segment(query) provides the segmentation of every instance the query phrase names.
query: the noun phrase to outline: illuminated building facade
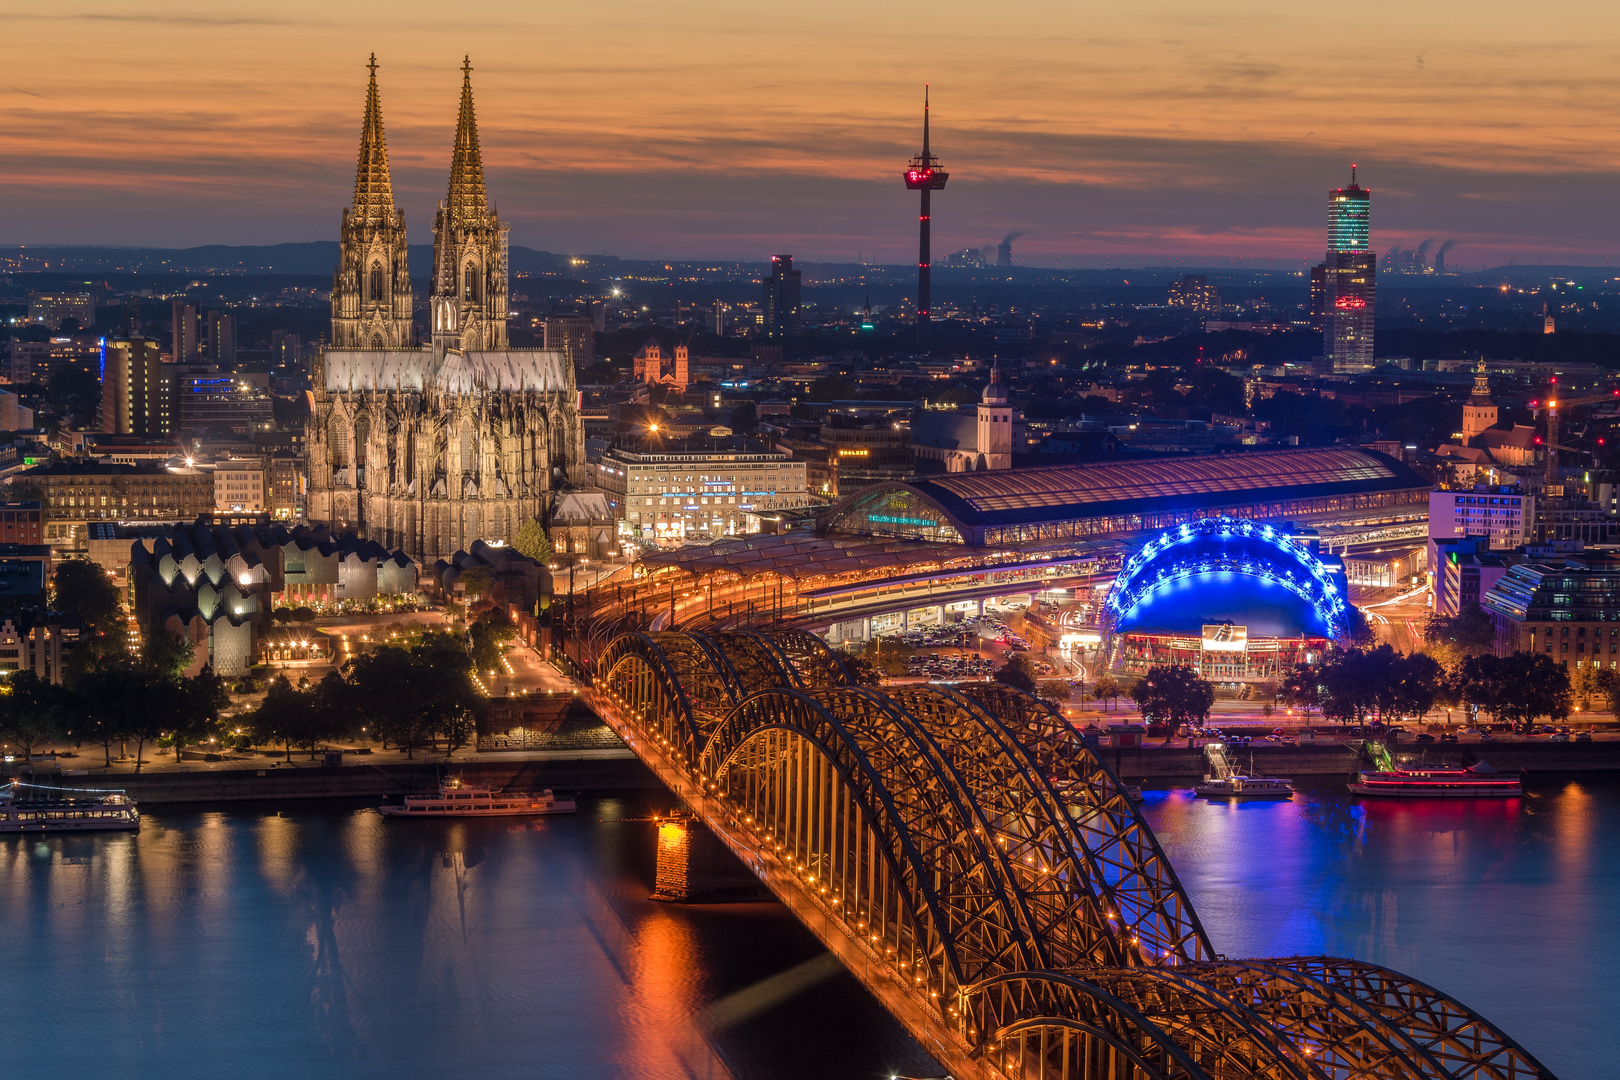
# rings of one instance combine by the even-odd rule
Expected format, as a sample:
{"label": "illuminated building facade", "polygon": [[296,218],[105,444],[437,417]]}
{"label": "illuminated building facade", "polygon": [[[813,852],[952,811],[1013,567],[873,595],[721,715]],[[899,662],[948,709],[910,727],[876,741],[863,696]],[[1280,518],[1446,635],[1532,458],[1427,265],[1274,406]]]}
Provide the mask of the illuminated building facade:
{"label": "illuminated building facade", "polygon": [[1518,651],[1543,653],[1567,668],[1578,669],[1586,666],[1620,668],[1620,571],[1533,563],[1511,566],[1485,595],[1480,604],[1491,617],[1497,631],[1496,652],[1503,655]]}
{"label": "illuminated building facade", "polygon": [[309,518],[423,557],[447,556],[480,540],[510,543],[527,521],[548,519],[560,490],[585,484],[585,454],[570,350],[511,348],[508,343],[507,227],[486,194],[470,78],[470,63],[465,65],[447,196],[436,215],[430,296],[431,344],[415,345],[403,220],[392,196],[373,61],[363,124],[354,204],[344,216],[333,298],[333,342],[312,364],[313,402],[306,440]]}
{"label": "illuminated building facade", "polygon": [[1328,250],[1324,265],[1323,315],[1324,353],[1335,371],[1370,371],[1374,362],[1374,322],[1376,291],[1376,255],[1370,247],[1370,191],[1356,183],[1356,168],[1353,164],[1351,182],[1347,187],[1334,189],[1329,194]]}
{"label": "illuminated building facade", "polygon": [[757,531],[760,512],[813,505],[816,501],[807,492],[806,463],[790,459],[786,454],[711,449],[706,445],[670,446],[646,453],[616,448],[604,454],[597,467],[596,483],[619,509],[621,534],[653,542],[676,544],[688,538],[718,538]]}
{"label": "illuminated building facade", "polygon": [[1154,537],[1125,562],[1104,603],[1104,625],[1114,636],[1111,653],[1127,672],[1140,674],[1158,663],[1191,666],[1209,680],[1237,682],[1280,678],[1298,663],[1313,663],[1349,629],[1348,587],[1341,559],[1322,555],[1287,530],[1260,522],[1229,518],[1208,518],[1171,528]]}

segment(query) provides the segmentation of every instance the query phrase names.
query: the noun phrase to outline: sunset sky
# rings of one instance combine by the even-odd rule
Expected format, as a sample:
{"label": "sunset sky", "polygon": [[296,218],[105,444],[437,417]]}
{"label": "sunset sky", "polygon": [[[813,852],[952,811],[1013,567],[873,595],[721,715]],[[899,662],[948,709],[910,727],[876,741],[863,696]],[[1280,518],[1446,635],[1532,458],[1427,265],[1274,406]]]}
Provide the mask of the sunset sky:
{"label": "sunset sky", "polygon": [[935,252],[987,244],[1016,229],[1021,263],[1132,266],[1168,260],[1319,259],[1324,245],[1326,189],[1347,180],[1352,159],[1372,192],[1376,249],[1455,237],[1454,263],[1609,262],[1620,248],[1620,6],[1609,0],[1533,6],[1496,0],[1366,0],[1352,4],[1169,0],[886,3],[383,3],[135,4],[116,0],[0,1],[8,58],[0,80],[0,243],[189,245],[333,239],[351,188],[369,52],[376,51],[394,180],[414,242],[426,242],[447,173],[463,53],[471,53],[488,185],[518,244],[560,252],[759,260],[779,250],[807,259],[907,261],[914,256],[916,202],[898,176],[919,143],[922,83],[933,84],[935,148],[953,177],[935,203]]}

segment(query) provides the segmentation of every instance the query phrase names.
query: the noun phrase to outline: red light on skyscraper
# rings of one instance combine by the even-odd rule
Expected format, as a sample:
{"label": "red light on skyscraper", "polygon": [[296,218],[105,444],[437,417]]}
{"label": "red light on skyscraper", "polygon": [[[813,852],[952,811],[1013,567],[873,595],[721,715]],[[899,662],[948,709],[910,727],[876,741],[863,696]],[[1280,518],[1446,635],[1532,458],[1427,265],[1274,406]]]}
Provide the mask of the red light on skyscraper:
{"label": "red light on skyscraper", "polygon": [[1358,297],[1339,297],[1335,302],[1335,307],[1341,309],[1359,309],[1366,307],[1366,301]]}

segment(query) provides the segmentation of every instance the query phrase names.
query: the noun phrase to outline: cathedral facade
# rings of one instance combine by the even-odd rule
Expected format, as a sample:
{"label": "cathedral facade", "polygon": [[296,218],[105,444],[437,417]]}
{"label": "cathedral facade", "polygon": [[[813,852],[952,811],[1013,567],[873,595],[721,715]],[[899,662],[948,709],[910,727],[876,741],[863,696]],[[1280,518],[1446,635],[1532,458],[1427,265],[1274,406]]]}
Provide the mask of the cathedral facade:
{"label": "cathedral facade", "polygon": [[561,493],[585,486],[585,458],[573,363],[562,351],[510,348],[507,338],[507,227],[486,196],[470,77],[466,64],[447,197],[437,212],[429,293],[430,340],[420,344],[414,322],[404,214],[394,205],[373,59],[363,121],[354,202],[342,217],[340,254],[332,289],[332,343],[312,365],[313,404],[306,434],[310,520],[349,530],[426,560],[447,556],[478,541],[510,542],[531,519],[547,523]]}

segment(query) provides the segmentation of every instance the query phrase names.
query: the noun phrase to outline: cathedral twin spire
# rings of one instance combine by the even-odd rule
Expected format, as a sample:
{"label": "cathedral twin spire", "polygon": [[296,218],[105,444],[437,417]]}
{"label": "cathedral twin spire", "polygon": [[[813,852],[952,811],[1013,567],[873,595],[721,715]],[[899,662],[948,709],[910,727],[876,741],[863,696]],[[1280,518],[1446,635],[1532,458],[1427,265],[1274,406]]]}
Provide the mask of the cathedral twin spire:
{"label": "cathedral twin spire", "polygon": [[[361,134],[353,205],[344,212],[339,263],[335,273],[332,300],[334,347],[356,349],[396,349],[413,347],[415,334],[403,212],[394,205],[374,53],[367,64],[370,74]],[[434,230],[434,264],[430,291],[433,343],[442,350],[506,348],[507,288],[506,225],[500,221],[487,200],[470,75],[472,68],[468,57],[462,67],[463,81],[447,198],[440,206]]]}
{"label": "cathedral twin spire", "polygon": [[367,66],[370,73],[361,137],[354,197],[351,217],[380,222],[392,218],[394,205],[376,73],[378,66],[373,53]]}

